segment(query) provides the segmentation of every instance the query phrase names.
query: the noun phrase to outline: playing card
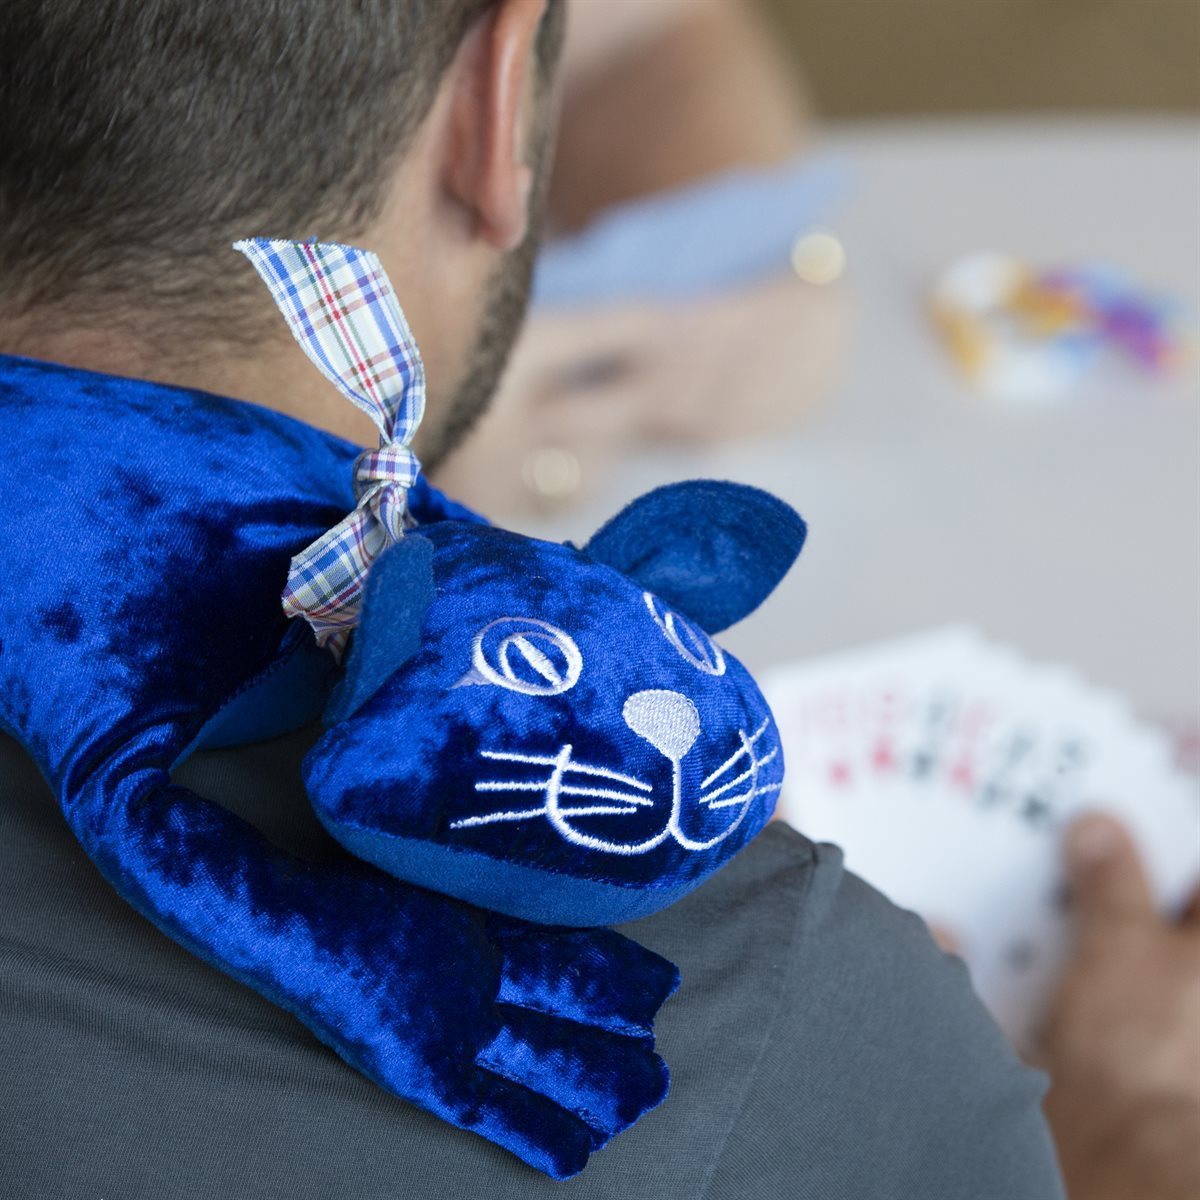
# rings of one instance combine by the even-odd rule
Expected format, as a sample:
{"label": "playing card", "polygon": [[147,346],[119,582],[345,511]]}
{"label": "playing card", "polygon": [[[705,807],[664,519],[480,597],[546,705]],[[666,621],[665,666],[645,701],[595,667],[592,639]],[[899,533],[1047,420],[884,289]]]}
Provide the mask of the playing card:
{"label": "playing card", "polygon": [[841,845],[849,867],[896,901],[955,934],[981,997],[1016,1043],[1028,1046],[1068,950],[1070,933],[1061,870],[1060,836],[1072,817],[1090,808],[1112,812],[1130,828],[1146,860],[1156,894],[1164,907],[1177,906],[1200,875],[1200,801],[1191,782],[1174,768],[1167,738],[1135,720],[1127,703],[1114,693],[1088,686],[1067,668],[1031,664],[1010,649],[990,644],[970,629],[952,628],[777,670],[767,675],[763,689],[776,715],[788,765],[780,814],[808,837]]}

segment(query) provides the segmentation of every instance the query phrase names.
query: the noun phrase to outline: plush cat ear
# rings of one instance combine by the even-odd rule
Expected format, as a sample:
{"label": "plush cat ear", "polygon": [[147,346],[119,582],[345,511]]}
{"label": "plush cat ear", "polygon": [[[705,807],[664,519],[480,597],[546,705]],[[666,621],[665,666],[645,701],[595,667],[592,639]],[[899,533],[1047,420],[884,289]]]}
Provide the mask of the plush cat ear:
{"label": "plush cat ear", "polygon": [[323,717],[327,726],[348,718],[363,704],[418,650],[423,619],[434,598],[432,542],[411,532],[381,554],[372,566],[365,585],[361,620],[352,640],[345,676],[333,692]]}
{"label": "plush cat ear", "polygon": [[603,526],[583,548],[588,557],[613,567],[714,635],[752,612],[778,585],[799,554],[806,536],[806,524],[790,506],[761,489],[727,482],[695,481],[663,486],[635,500]]}

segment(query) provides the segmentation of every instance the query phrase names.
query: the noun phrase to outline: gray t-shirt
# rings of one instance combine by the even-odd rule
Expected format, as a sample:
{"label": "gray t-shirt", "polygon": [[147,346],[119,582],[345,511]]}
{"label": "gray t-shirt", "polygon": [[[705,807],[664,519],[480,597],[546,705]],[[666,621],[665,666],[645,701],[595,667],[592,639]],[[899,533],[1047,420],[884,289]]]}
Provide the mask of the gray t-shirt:
{"label": "gray t-shirt", "polygon": [[[119,900],[75,843],[37,771],[12,740],[0,736],[0,1195],[22,1200],[398,1200],[498,1200],[541,1196],[729,1200],[1061,1200],[1054,1150],[1040,1112],[1044,1079],[1021,1065],[973,996],[962,963],[939,952],[922,924],[843,869],[840,852],[775,823],[718,875],[669,910],[625,927],[624,932],[679,964],[684,984],[659,1014],[657,1043],[673,1074],[668,1101],[593,1157],[581,1177],[555,1184],[480,1138],[452,1128],[362,1079],[285,1012],[182,950]],[[297,766],[314,734],[308,731],[254,747],[200,754],[178,773],[180,781],[251,820],[278,843],[311,856],[326,854],[331,844],[307,808]]]}

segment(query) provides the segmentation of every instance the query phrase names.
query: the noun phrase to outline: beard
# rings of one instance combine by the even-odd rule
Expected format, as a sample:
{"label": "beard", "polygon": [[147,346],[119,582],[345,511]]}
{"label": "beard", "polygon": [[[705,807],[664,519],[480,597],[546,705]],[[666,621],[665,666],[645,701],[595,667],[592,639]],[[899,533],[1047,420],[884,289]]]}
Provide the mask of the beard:
{"label": "beard", "polygon": [[526,237],[517,248],[509,252],[494,271],[485,288],[483,314],[459,384],[446,407],[441,421],[433,429],[427,421],[428,440],[421,450],[421,463],[426,472],[434,471],[463,440],[487,409],[496,391],[525,318],[534,267],[541,239],[542,171],[539,166],[539,181],[532,190],[530,224]]}
{"label": "beard", "polygon": [[561,56],[567,19],[565,2],[549,0],[536,43],[542,93],[538,119],[533,132],[533,185],[530,190],[528,231],[522,242],[501,261],[485,287],[482,317],[460,381],[436,429],[426,420],[427,442],[421,448],[421,460],[425,471],[434,471],[465,438],[485,412],[497,390],[526,315],[534,267],[540,245],[552,163],[558,105],[554,84],[555,69]]}
{"label": "beard", "polygon": [[537,50],[543,101],[533,135],[534,182],[530,190],[528,231],[522,243],[502,260],[485,287],[483,314],[459,384],[445,410],[445,417],[435,429],[426,421],[428,439],[421,451],[423,470],[434,471],[463,440],[483,415],[497,390],[526,315],[534,267],[540,246],[553,154],[557,109],[553,78],[563,45],[566,21],[566,3],[549,0],[538,37]]}

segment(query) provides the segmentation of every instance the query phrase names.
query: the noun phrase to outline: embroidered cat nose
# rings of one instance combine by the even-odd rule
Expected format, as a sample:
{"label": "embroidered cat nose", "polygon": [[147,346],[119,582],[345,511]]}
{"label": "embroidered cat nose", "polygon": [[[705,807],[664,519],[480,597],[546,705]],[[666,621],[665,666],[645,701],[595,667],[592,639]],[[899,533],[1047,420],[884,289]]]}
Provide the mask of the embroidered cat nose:
{"label": "embroidered cat nose", "polygon": [[637,735],[650,743],[672,762],[677,764],[688,752],[700,733],[700,717],[694,705],[685,695],[670,690],[652,689],[635,693],[628,697],[623,707],[622,715],[628,727]]}

